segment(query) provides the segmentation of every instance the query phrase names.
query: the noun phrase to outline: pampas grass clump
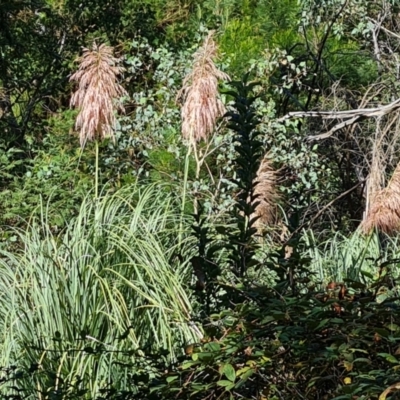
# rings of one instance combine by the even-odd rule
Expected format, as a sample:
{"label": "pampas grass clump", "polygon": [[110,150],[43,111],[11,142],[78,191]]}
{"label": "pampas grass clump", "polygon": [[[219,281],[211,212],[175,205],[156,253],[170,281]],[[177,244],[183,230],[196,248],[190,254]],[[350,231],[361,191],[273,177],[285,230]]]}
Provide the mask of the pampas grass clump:
{"label": "pampas grass clump", "polygon": [[389,235],[393,234],[400,231],[400,162],[396,168],[391,179],[386,188],[379,191],[374,197],[373,202],[366,218],[361,226],[362,231],[367,234],[371,232],[374,228]]}
{"label": "pampas grass clump", "polygon": [[116,120],[114,113],[115,106],[123,112],[123,108],[118,99],[126,94],[125,89],[118,83],[117,78],[124,70],[122,67],[118,66],[119,60],[113,56],[113,48],[104,44],[98,46],[94,42],[92,50],[85,48],[83,51],[83,55],[76,60],[79,64],[79,69],[69,79],[78,83],[78,88],[71,98],[70,106],[79,108],[79,113],[77,117],[75,127],[80,133],[80,143],[83,148],[87,141],[101,140],[107,137],[115,138],[113,132],[115,126]]}
{"label": "pampas grass clump", "polygon": [[260,164],[257,174],[256,182],[257,184],[253,193],[257,196],[256,201],[258,203],[253,217],[258,216],[260,217],[256,222],[256,227],[260,228],[264,226],[270,226],[275,224],[277,215],[277,203],[279,199],[279,195],[277,191],[277,172],[272,168],[271,161],[268,157],[264,157]]}
{"label": "pampas grass clump", "polygon": [[218,80],[229,80],[229,76],[225,73],[219,70],[214,64],[214,60],[217,56],[217,46],[213,38],[215,32],[211,31],[205,39],[203,45],[193,56],[194,62],[192,71],[185,77],[182,88],[178,94],[178,98],[183,104],[181,109],[182,125],[182,136],[186,139],[192,142],[196,142],[207,139],[214,129],[217,118],[221,117],[225,112],[225,108],[222,102],[218,97]]}

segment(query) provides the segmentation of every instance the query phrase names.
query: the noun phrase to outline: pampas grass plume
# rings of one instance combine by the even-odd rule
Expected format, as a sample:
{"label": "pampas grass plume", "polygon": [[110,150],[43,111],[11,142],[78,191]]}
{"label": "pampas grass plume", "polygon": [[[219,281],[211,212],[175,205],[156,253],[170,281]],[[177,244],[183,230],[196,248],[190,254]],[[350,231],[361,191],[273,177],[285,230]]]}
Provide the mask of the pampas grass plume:
{"label": "pampas grass plume", "polygon": [[362,231],[366,234],[370,233],[374,228],[389,235],[391,235],[400,231],[400,162],[396,168],[390,181],[386,187],[378,192],[374,197],[373,201],[367,216],[361,226]]}
{"label": "pampas grass plume", "polygon": [[218,80],[229,80],[229,76],[216,67],[214,60],[217,56],[217,46],[214,40],[214,31],[211,31],[205,39],[202,46],[193,56],[194,59],[192,71],[185,77],[182,88],[179,92],[177,97],[182,103],[181,113],[182,121],[182,136],[186,139],[193,143],[197,142],[201,140],[206,140],[213,131],[218,118],[224,115],[226,109],[218,96]]}
{"label": "pampas grass plume", "polygon": [[79,131],[80,143],[83,148],[87,141],[100,140],[110,136],[114,141],[115,139],[113,131],[115,127],[116,119],[114,113],[115,107],[123,111],[123,108],[119,101],[122,96],[127,95],[125,89],[118,83],[117,78],[124,70],[122,67],[118,66],[119,60],[113,56],[113,48],[104,44],[98,46],[95,42],[92,49],[84,48],[83,55],[76,60],[79,64],[78,70],[70,77],[70,81],[75,81],[79,86],[71,98],[70,105],[79,109],[79,113],[76,120],[75,128]]}

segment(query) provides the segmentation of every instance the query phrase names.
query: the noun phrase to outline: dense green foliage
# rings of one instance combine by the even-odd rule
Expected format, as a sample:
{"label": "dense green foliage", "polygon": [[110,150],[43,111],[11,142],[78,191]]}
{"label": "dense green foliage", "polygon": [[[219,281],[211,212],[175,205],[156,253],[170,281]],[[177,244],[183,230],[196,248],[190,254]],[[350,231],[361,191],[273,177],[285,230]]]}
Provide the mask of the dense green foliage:
{"label": "dense green foliage", "polygon": [[[0,0],[0,347],[0,399],[274,399],[399,399],[400,333],[399,271],[400,249],[398,239],[375,231],[366,236],[359,229],[377,190],[386,186],[399,160],[399,115],[397,103],[382,114],[383,106],[399,99],[399,0],[366,1],[350,0],[89,0]],[[75,86],[70,82],[83,48],[90,48],[94,41],[112,46],[124,69],[119,81],[129,94],[122,99],[126,113],[116,113],[115,141],[108,139],[80,147],[74,124],[79,110],[70,110],[70,98]],[[181,137],[182,86],[193,65],[192,56],[212,29],[219,49],[218,68],[231,77],[231,82],[221,83],[219,93],[227,111],[207,140],[192,144]],[[347,123],[335,112],[374,108],[376,114],[359,116]],[[257,213],[262,202],[272,209],[267,225]],[[257,175],[267,158],[274,175]],[[256,190],[267,187],[261,197]]]}

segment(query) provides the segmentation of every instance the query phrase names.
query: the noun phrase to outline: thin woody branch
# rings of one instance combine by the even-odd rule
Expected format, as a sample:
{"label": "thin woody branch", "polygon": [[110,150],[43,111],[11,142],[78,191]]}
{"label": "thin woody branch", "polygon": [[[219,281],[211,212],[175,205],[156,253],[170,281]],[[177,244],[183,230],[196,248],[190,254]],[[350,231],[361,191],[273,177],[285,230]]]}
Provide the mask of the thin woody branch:
{"label": "thin woody branch", "polygon": [[[393,32],[381,25],[380,24],[380,29],[384,31],[389,35],[394,37],[398,39],[400,39],[400,35],[397,34]],[[375,20],[371,18],[367,18],[367,19],[375,24],[377,24],[379,23]]]}
{"label": "thin woody branch", "polygon": [[400,98],[391,103],[379,107],[340,111],[327,111],[291,112],[279,119],[278,122],[283,122],[286,120],[294,118],[300,118],[319,117],[323,119],[340,119],[344,121],[336,125],[328,132],[318,135],[313,135],[306,138],[309,140],[318,140],[325,139],[329,137],[338,130],[351,125],[363,118],[381,117],[397,110],[400,108]]}

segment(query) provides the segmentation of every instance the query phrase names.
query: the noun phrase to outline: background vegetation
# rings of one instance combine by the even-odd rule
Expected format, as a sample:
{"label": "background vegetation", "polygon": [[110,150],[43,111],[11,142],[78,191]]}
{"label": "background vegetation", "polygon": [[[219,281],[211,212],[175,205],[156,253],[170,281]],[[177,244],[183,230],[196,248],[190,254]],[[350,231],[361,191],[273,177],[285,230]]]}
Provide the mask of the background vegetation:
{"label": "background vegetation", "polygon": [[396,0],[365,1],[349,0],[112,0],[18,0],[0,2],[0,392],[0,398],[9,399],[366,399],[400,399],[400,317],[399,286],[400,247],[397,235],[400,228],[399,89],[400,3]]}

